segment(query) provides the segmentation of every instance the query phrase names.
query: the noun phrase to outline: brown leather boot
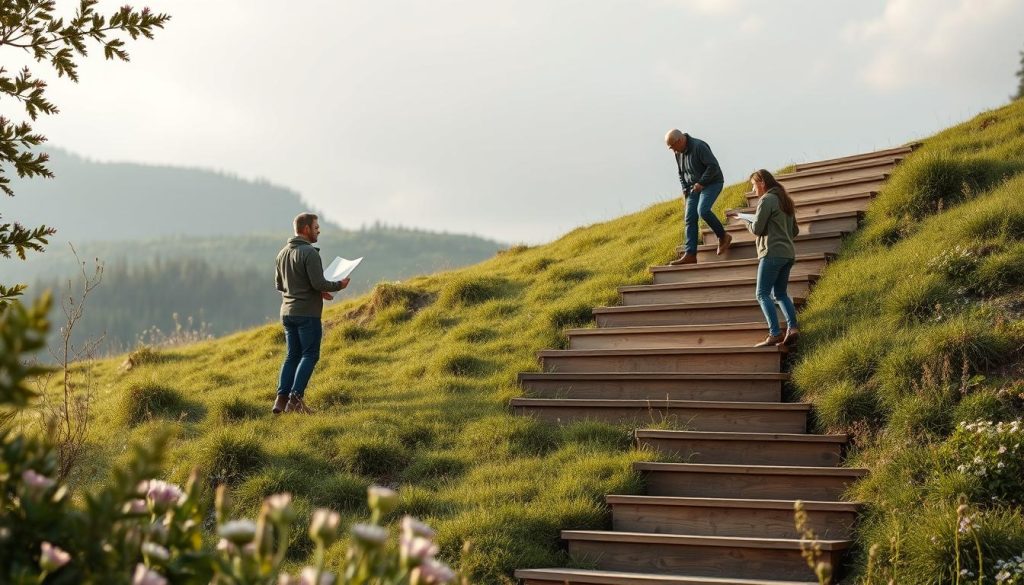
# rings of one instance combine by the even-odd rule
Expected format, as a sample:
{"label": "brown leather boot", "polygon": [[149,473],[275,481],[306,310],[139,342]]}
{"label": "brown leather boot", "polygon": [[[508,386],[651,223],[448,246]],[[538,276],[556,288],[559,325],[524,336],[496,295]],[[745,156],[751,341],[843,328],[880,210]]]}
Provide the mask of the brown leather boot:
{"label": "brown leather boot", "polygon": [[784,338],[782,334],[774,336],[770,335],[763,341],[754,345],[753,347],[762,347],[773,346],[777,345],[782,342]]}
{"label": "brown leather boot", "polygon": [[273,415],[279,414],[285,410],[287,405],[288,400],[288,396],[279,394],[276,398],[272,410]]}
{"label": "brown leather boot", "polygon": [[791,347],[795,345],[799,337],[799,329],[788,329],[785,336],[783,340],[776,345],[786,347]]}
{"label": "brown leather boot", "polygon": [[716,253],[720,255],[724,253],[728,250],[731,245],[733,238],[727,231],[719,241]]}
{"label": "brown leather boot", "polygon": [[292,396],[288,401],[288,403],[285,408],[285,412],[295,412],[303,414],[313,414],[315,411],[306,405],[301,397]]}
{"label": "brown leather boot", "polygon": [[694,254],[684,253],[675,260],[669,263],[669,265],[674,266],[684,265],[689,264],[697,264],[697,256]]}

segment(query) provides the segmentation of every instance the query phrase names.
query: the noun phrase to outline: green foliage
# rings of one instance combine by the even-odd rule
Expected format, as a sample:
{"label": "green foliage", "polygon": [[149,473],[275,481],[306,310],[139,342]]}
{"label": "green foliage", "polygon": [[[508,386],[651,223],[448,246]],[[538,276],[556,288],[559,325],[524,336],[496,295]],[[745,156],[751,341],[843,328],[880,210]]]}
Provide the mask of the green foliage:
{"label": "green foliage", "polygon": [[202,464],[197,467],[209,471],[211,485],[229,484],[236,485],[244,478],[258,471],[267,463],[268,457],[257,434],[253,432],[251,427],[222,429],[213,433],[197,448],[199,457]]}
{"label": "green foliage", "polygon": [[[796,392],[816,406],[818,424],[824,429],[852,434],[856,448],[851,464],[869,467],[872,473],[852,489],[848,497],[869,503],[863,518],[854,576],[865,582],[931,583],[956,582],[959,569],[961,582],[997,578],[996,562],[1018,555],[1024,534],[1020,505],[1020,455],[1006,456],[1017,442],[998,441],[996,429],[1009,429],[1024,416],[1024,402],[1018,391],[1024,334],[1020,301],[1024,286],[1020,268],[1024,243],[1024,134],[1024,101],[979,116],[929,139],[898,167],[867,212],[864,227],[845,244],[841,258],[826,268],[801,316],[804,345],[792,374]],[[958,523],[970,517],[970,527],[958,530]]]}
{"label": "green foliage", "polygon": [[[87,43],[95,43],[102,47],[106,59],[128,60],[124,39],[110,33],[125,33],[134,40],[141,36],[152,39],[155,28],[161,28],[171,19],[167,15],[153,13],[147,8],[137,12],[129,5],[108,16],[97,13],[92,0],[83,0],[74,16],[66,21],[54,14],[56,3],[51,0],[27,0],[22,2],[8,2],[0,5],[0,48],[21,50],[31,55],[37,63],[48,62],[59,76],[78,82],[76,58],[87,57]],[[0,115],[0,188],[8,197],[14,194],[6,166],[10,165],[19,177],[53,177],[47,166],[48,154],[31,151],[47,139],[34,131],[28,122],[16,123]],[[49,115],[58,113],[58,108],[46,98],[46,83],[35,76],[27,66],[14,74],[0,67],[0,94],[23,105],[29,118],[34,122],[40,114]],[[55,230],[44,225],[36,228],[26,228],[16,223],[0,223],[0,255],[9,259],[12,249],[23,260],[26,250],[41,251]],[[25,287],[0,285],[0,306],[21,293]]]}
{"label": "green foliage", "polygon": [[150,381],[132,382],[127,388],[121,399],[121,419],[126,425],[133,426],[141,424],[153,418],[162,418],[172,420],[185,416],[194,415],[197,409],[195,405],[186,401],[182,394],[175,389]]}
{"label": "green foliage", "polygon": [[980,480],[979,493],[971,494],[974,501],[984,500],[986,496],[997,498],[1003,502],[1018,505],[1024,502],[1024,420],[993,423],[985,419],[974,422],[960,423],[945,443],[945,455],[951,467],[955,465],[956,472],[975,476]]}

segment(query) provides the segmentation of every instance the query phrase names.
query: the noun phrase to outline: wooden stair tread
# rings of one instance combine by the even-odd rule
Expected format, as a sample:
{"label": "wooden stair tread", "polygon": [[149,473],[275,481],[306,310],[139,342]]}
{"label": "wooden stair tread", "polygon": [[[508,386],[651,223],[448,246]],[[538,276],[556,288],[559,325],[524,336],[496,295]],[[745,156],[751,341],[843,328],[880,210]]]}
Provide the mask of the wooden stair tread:
{"label": "wooden stair tread", "polygon": [[[812,223],[822,221],[855,217],[859,218],[864,215],[864,211],[844,211],[817,215],[798,217],[797,219],[798,223]],[[747,230],[746,223],[741,221],[737,223],[730,223],[723,226],[726,231],[743,231]],[[702,234],[713,234],[713,229],[705,227],[701,231]],[[748,207],[746,208],[736,208],[739,209],[757,209],[754,207]]]}
{"label": "wooden stair tread", "polygon": [[[759,306],[757,299],[746,299],[740,300],[660,304],[644,305],[631,305],[604,307],[597,307],[593,309],[593,314],[604,313],[619,313],[674,310],[701,309]],[[804,304],[806,300],[802,297],[791,297],[794,304]]]}
{"label": "wooden stair tread", "polygon": [[555,581],[559,583],[578,583],[592,585],[817,585],[817,582],[750,579],[727,578],[703,576],[670,575],[568,568],[552,568],[550,569],[521,569],[515,571],[515,578],[523,580],[532,580]]}
{"label": "wooden stair tread", "polygon": [[788,466],[742,465],[716,464],[666,463],[659,462],[638,462],[633,464],[634,469],[640,471],[680,471],[702,473],[755,474],[778,475],[811,475],[845,477],[861,477],[867,474],[868,470],[863,468]]}
{"label": "wooden stair tread", "polygon": [[801,544],[813,542],[819,545],[822,551],[844,550],[852,545],[851,540],[825,540],[803,541],[798,539],[741,537],[676,535],[672,534],[584,530],[563,530],[561,534],[563,539],[644,544],[663,544],[741,548],[754,548],[784,550],[801,550]]}
{"label": "wooden stair tread", "polygon": [[[872,197],[877,196],[878,191],[872,190],[842,195],[831,195],[827,194],[816,196],[810,196],[799,199],[794,199],[794,206],[797,208],[835,202],[840,202],[846,200],[861,199],[865,197]],[[726,213],[735,212],[753,213],[756,209],[756,206],[746,206],[726,210]],[[802,219],[806,219],[815,216],[800,216],[798,212],[797,217],[798,221]]]}
{"label": "wooden stair tread", "polygon": [[620,373],[616,372],[598,373],[583,372],[579,373],[563,373],[524,372],[519,374],[519,381],[596,380],[612,380],[621,381],[656,380],[679,381],[702,380],[787,380],[791,377],[786,373],[661,373],[657,372],[649,373]]}
{"label": "wooden stair tread", "polygon": [[706,431],[683,431],[652,429],[636,429],[635,438],[668,439],[688,439],[730,441],[753,441],[778,442],[827,443],[846,443],[849,438],[845,435],[840,434],[832,435],[773,433],[716,432]]}
{"label": "wooden stair tread", "polygon": [[[729,498],[710,498],[667,496],[621,495],[607,495],[605,499],[607,504],[641,504],[665,506],[735,508],[793,510],[796,500],[745,499]],[[863,506],[862,502],[800,501],[806,511],[852,512],[857,513]]]}
{"label": "wooden stair tread", "polygon": [[795,165],[795,171],[799,171],[845,164],[856,161],[873,159],[896,155],[912,153],[922,143],[912,143],[907,145],[865,153],[802,163]]}
{"label": "wooden stair tread", "polygon": [[[800,234],[794,238],[794,243],[799,243],[805,241],[843,237],[849,233],[837,231],[835,232],[823,232]],[[756,240],[749,240],[732,243],[731,248],[745,246],[756,246]],[[698,251],[704,250],[708,251],[717,249],[717,244],[703,244],[698,246]]]}
{"label": "wooden stair tread", "polygon": [[703,354],[764,354],[787,353],[790,349],[785,346],[749,347],[725,346],[721,347],[671,348],[600,349],[560,350],[542,350],[538,352],[538,357],[581,357],[645,355],[670,355]]}
{"label": "wooden stair tread", "polygon": [[797,411],[809,411],[812,406],[808,403],[750,402],[724,401],[701,401],[679,400],[649,399],[585,399],[533,398],[514,398],[509,401],[512,406],[563,406],[572,407],[576,406],[634,408],[661,407],[670,407],[696,409],[733,410]]}
{"label": "wooden stair tread", "polygon": [[816,176],[868,168],[881,165],[888,165],[895,167],[905,158],[901,156],[886,156],[862,159],[843,164],[805,168],[801,170],[797,170],[787,173],[776,175],[776,179],[780,181],[792,179],[812,177]]}
{"label": "wooden stair tread", "polygon": [[[729,286],[742,286],[756,284],[756,277],[748,278],[724,279],[717,280],[686,283],[674,283],[631,285],[618,287],[619,293],[630,292],[663,291],[670,290],[683,290]],[[789,281],[791,283],[801,282],[805,281],[813,283],[819,279],[819,275],[809,274],[803,274],[799,275],[792,275]]]}
{"label": "wooden stair tread", "polygon": [[639,326],[623,326],[592,328],[568,329],[563,331],[568,335],[582,336],[587,335],[611,335],[678,332],[708,332],[754,330],[764,330],[767,326],[765,322],[759,322],[686,325],[661,325]]}
{"label": "wooden stair tread", "polygon": [[831,182],[788,188],[787,191],[790,195],[795,195],[804,192],[854,185],[862,183],[883,182],[888,179],[890,173],[878,173],[880,174],[870,176],[847,179]]}
{"label": "wooden stair tread", "polygon": [[[717,268],[748,265],[754,267],[759,263],[759,258],[744,258],[746,259],[727,260],[675,266],[667,265],[654,266],[650,267],[650,272],[663,272],[706,269],[710,267]],[[835,257],[834,253],[822,252],[824,253],[804,254],[795,256],[796,261],[806,260],[831,259]]]}

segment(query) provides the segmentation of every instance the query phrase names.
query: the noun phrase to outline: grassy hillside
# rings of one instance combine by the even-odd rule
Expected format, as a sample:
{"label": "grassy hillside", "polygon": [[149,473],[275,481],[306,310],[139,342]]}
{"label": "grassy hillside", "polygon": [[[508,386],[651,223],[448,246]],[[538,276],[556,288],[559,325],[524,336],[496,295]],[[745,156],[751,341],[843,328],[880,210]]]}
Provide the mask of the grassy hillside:
{"label": "grassy hillside", "polygon": [[[144,440],[163,430],[173,433],[166,474],[179,481],[198,464],[214,483],[228,482],[242,505],[252,510],[264,495],[283,490],[293,492],[304,510],[331,505],[354,517],[370,481],[399,487],[404,502],[401,511],[423,516],[440,529],[445,554],[482,583],[504,582],[513,568],[565,563],[557,544],[559,529],[607,526],[603,494],[638,492],[641,488],[628,463],[655,455],[629,451],[627,429],[588,422],[559,427],[509,415],[505,402],[520,393],[513,382],[517,371],[536,369],[535,350],[562,345],[561,328],[589,323],[591,306],[615,302],[616,285],[649,282],[648,266],[669,259],[682,234],[679,202],[667,202],[630,216],[577,230],[546,246],[513,248],[477,266],[376,288],[327,312],[323,358],[307,395],[319,414],[276,419],[267,414],[284,345],[278,326],[267,326],[180,350],[140,353],[131,372],[119,371],[120,359],[93,366],[98,391],[91,457],[79,472],[82,484],[96,481],[132,440]],[[956,426],[970,420],[1020,420],[1024,392],[1018,359],[1024,336],[1021,318],[1024,269],[1024,102],[1018,102],[937,135],[902,165],[868,214],[866,227],[846,244],[842,259],[827,269],[803,315],[804,340],[791,391],[818,404],[818,429],[850,431],[856,445],[851,464],[870,466],[874,473],[851,494],[870,503],[855,571],[871,582],[925,583],[950,582],[958,545],[963,569],[976,571],[975,534],[991,581],[996,562],[1024,550],[1019,426]],[[717,208],[739,204],[745,185],[728,188]],[[474,546],[460,553],[463,539]]]}
{"label": "grassy hillside", "polygon": [[[937,134],[900,166],[868,211],[864,228],[846,243],[840,259],[826,269],[802,315],[803,347],[793,373],[798,395],[816,404],[821,429],[851,433],[856,447],[850,464],[871,467],[872,475],[853,490],[851,497],[870,503],[863,525],[858,570],[867,576],[871,547],[877,547],[870,569],[876,582],[947,583],[955,581],[958,547],[961,569],[978,575],[978,544],[982,551],[986,582],[995,582],[997,560],[1007,560],[1024,551],[1024,426],[1019,422],[1024,414],[1024,189],[1024,101],[1019,101]],[[956,532],[974,522],[980,527]]]}
{"label": "grassy hillside", "polygon": [[[132,371],[119,371],[122,358],[97,363],[93,371],[98,392],[89,461],[82,468],[79,482],[99,481],[110,462],[123,456],[126,445],[168,428],[175,436],[168,454],[168,476],[180,480],[197,464],[209,474],[210,483],[228,482],[242,506],[253,510],[265,495],[284,490],[294,493],[302,509],[329,505],[359,518],[367,484],[374,482],[399,487],[404,502],[400,511],[423,516],[439,528],[446,556],[462,563],[477,582],[502,583],[516,567],[564,564],[558,537],[561,528],[603,527],[608,522],[602,502],[606,492],[635,493],[641,488],[629,462],[654,456],[630,451],[628,429],[586,422],[562,428],[510,415],[505,404],[520,392],[515,385],[516,372],[537,369],[534,351],[562,344],[561,329],[590,322],[592,306],[616,302],[616,285],[648,281],[648,267],[672,257],[681,236],[681,209],[677,200],[607,223],[581,228],[546,246],[514,247],[474,267],[377,287],[369,294],[343,303],[326,312],[324,353],[307,397],[320,412],[316,416],[273,418],[268,412],[283,351],[283,335],[273,324],[181,350],[139,353]],[[718,206],[735,205],[744,198],[739,185],[726,191]],[[465,539],[474,543],[470,553],[459,553]]]}

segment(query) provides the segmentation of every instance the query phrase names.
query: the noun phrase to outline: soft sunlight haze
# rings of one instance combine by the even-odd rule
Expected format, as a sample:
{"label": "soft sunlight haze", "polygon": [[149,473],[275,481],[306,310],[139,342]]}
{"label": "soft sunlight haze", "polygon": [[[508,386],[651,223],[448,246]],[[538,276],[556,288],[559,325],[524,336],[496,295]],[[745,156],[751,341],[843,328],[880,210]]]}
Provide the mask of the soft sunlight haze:
{"label": "soft sunlight haze", "polygon": [[892,146],[927,134],[1009,100],[1024,41],[1024,2],[1017,0],[873,0],[856,3],[734,0],[560,1],[314,1],[282,3],[265,0],[151,0],[150,7],[174,16],[157,41],[130,45],[136,67],[90,59],[81,66],[81,84],[52,80],[52,98],[63,110],[37,124],[53,144],[90,158],[214,168],[287,186],[347,228],[374,222],[479,234],[510,242],[547,241],[577,226],[617,216],[678,195],[678,181],[661,137],[675,126],[709,141],[722,163],[727,183],[743,180],[753,169]]}

